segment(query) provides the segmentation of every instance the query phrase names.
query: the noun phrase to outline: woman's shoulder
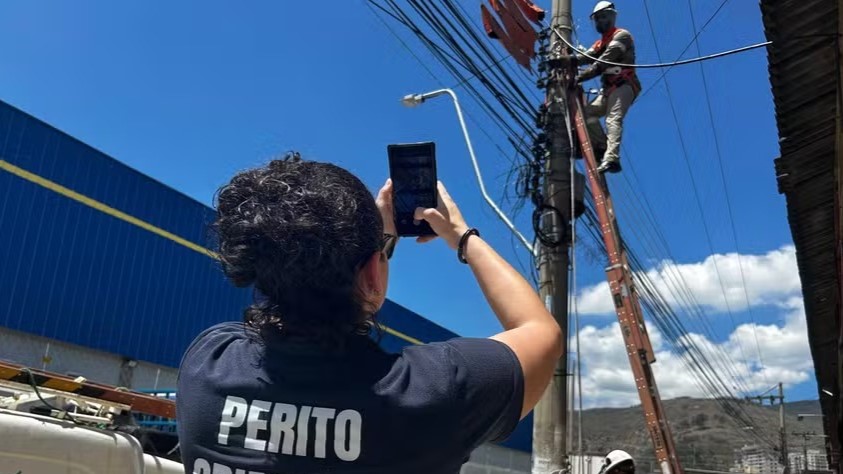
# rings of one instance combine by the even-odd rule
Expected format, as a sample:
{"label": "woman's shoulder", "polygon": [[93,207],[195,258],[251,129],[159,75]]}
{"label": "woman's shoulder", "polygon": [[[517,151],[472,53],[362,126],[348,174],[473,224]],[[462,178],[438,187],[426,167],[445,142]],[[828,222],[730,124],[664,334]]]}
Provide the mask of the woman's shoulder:
{"label": "woman's shoulder", "polygon": [[466,389],[465,385],[483,384],[489,382],[489,372],[521,372],[517,358],[506,345],[496,340],[479,338],[456,338],[451,340],[405,347],[399,355],[391,360],[391,369],[381,382],[379,388],[388,387],[392,389],[400,387],[399,394],[406,396],[421,396],[438,399],[443,401],[458,398]]}
{"label": "woman's shoulder", "polygon": [[402,352],[402,359],[406,360],[408,363],[442,365],[454,368],[466,362],[471,362],[475,359],[479,359],[493,365],[507,365],[517,362],[517,358],[510,348],[503,343],[494,339],[482,338],[459,337],[445,341],[422,344],[405,347]]}
{"label": "woman's shoulder", "polygon": [[245,325],[243,322],[230,321],[216,324],[202,331],[195,337],[186,350],[182,358],[181,365],[198,353],[203,353],[209,350],[214,352],[218,352],[233,342],[241,340],[251,340],[255,337],[254,330]]}

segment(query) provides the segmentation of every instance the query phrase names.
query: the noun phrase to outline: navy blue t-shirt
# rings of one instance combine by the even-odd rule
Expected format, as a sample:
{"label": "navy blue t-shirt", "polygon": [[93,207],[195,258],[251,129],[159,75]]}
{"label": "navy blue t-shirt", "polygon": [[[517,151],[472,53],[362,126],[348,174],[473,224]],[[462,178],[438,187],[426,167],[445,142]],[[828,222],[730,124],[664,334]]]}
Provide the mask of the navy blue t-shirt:
{"label": "navy blue t-shirt", "polygon": [[523,402],[523,373],[515,355],[505,344],[489,339],[458,338],[446,342],[407,347],[401,354],[387,354],[368,338],[355,336],[343,353],[328,353],[310,345],[280,340],[263,340],[241,323],[223,323],[201,333],[184,354],[179,373],[177,399],[178,434],[186,472],[198,474],[403,473],[457,473],[473,449],[487,441],[498,441],[508,436],[518,423]]}

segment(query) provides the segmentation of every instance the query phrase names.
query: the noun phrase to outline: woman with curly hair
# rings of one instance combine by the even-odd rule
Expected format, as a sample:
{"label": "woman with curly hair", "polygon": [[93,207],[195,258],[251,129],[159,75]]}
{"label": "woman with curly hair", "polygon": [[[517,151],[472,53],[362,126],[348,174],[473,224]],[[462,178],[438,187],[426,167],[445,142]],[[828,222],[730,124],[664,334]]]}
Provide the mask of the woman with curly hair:
{"label": "woman with curly hair", "polygon": [[262,296],[244,312],[244,322],[219,324],[202,332],[187,349],[180,367],[177,402],[178,431],[185,471],[200,474],[297,473],[457,473],[473,449],[485,442],[504,439],[537,403],[549,381],[564,345],[559,328],[530,285],[469,226],[440,182],[438,207],[416,210],[415,219],[427,221],[435,232],[469,267],[504,331],[487,339],[465,338],[408,347],[399,354],[385,353],[370,336],[387,291],[390,258],[397,240],[393,219],[391,182],[387,181],[375,200],[358,178],[336,165],[302,160],[296,153],[265,166],[241,172],[218,191],[215,227],[223,271],[238,288],[252,286]]}

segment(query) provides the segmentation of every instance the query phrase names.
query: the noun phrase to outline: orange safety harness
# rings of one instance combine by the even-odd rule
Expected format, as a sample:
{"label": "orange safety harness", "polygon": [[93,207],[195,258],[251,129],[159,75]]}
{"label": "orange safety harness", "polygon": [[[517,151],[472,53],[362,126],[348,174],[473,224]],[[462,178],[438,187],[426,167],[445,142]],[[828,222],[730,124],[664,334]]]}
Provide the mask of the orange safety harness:
{"label": "orange safety harness", "polygon": [[[635,68],[629,67],[621,67],[620,73],[616,74],[602,74],[602,79],[605,91],[605,95],[609,95],[617,88],[625,84],[630,84],[636,97],[641,92],[641,86],[636,74]],[[621,30],[614,26],[592,45],[591,49],[594,53],[595,58],[601,56],[617,32]]]}

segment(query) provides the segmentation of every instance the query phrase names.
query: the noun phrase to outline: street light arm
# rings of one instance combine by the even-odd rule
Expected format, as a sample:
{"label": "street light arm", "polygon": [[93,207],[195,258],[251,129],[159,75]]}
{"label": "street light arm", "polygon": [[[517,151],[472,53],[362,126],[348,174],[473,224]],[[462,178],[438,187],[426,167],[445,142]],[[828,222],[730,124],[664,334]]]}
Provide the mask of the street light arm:
{"label": "street light arm", "polygon": [[414,107],[421,104],[427,100],[441,95],[450,93],[454,97],[454,93],[449,89],[441,89],[422,94],[411,94],[407,95],[402,98],[402,103],[409,107]]}
{"label": "street light arm", "polygon": [[467,147],[473,166],[475,174],[482,196],[487,203],[510,230],[536,258],[537,254],[531,242],[522,234],[488,194],[486,189],[476,157],[473,148],[457,96],[451,89],[443,89],[420,95],[422,102],[428,98],[444,94],[448,94],[452,98],[463,133]]}

